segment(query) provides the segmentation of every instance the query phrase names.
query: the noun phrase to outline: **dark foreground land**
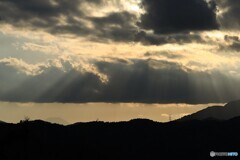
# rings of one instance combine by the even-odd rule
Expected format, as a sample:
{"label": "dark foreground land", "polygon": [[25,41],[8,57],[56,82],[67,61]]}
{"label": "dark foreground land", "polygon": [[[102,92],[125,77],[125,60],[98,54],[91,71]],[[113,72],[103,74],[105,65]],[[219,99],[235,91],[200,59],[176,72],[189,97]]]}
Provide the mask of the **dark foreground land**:
{"label": "dark foreground land", "polygon": [[132,120],[128,122],[110,123],[97,122],[83,123],[79,123],[67,126],[63,126],[55,124],[51,124],[43,121],[32,121],[15,124],[0,123],[0,145],[1,143],[0,156],[0,160],[89,160],[93,159],[98,160],[135,160],[176,159],[180,160],[189,159],[193,160],[198,159],[233,159],[230,157],[218,157],[210,158],[209,151],[240,152],[240,117],[225,121],[213,120],[204,120],[176,121],[168,123],[159,123],[148,120]]}

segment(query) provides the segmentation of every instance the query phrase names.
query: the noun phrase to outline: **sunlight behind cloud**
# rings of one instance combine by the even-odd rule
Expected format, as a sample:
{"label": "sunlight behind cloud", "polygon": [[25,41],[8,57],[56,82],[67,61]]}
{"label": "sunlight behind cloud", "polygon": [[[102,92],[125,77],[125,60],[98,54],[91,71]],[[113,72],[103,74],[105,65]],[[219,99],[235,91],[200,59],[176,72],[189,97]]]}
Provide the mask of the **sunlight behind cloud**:
{"label": "sunlight behind cloud", "polygon": [[144,12],[142,8],[140,8],[140,6],[141,0],[106,0],[102,0],[100,7],[99,5],[86,3],[82,4],[80,8],[85,13],[87,13],[87,15],[97,17],[101,17],[105,16],[110,13],[115,12],[121,12],[125,11],[133,13],[137,15],[138,16]]}

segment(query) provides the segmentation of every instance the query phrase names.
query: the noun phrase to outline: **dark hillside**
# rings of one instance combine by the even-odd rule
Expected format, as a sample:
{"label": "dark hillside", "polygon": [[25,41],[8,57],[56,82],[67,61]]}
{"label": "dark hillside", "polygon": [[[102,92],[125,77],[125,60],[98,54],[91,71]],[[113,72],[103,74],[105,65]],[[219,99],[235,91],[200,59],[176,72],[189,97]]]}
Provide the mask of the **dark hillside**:
{"label": "dark hillside", "polygon": [[99,122],[81,123],[65,126],[52,124],[42,121],[31,121],[18,124],[0,124],[0,141],[2,148],[0,151],[0,159],[7,160],[17,160],[21,159],[28,160],[75,160],[84,159],[89,160],[94,159],[99,160],[146,159],[144,160],[159,159],[208,159],[210,151],[240,151],[240,117],[225,121],[206,120],[204,121],[195,120],[182,122],[176,121],[168,123],[159,123],[142,119],[132,120],[128,122],[110,123]]}

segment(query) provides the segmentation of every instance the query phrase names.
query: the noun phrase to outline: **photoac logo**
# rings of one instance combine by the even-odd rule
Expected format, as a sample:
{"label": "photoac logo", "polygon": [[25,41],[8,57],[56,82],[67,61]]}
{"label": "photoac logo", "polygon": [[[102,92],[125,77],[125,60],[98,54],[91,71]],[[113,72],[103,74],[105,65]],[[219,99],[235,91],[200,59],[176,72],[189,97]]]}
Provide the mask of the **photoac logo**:
{"label": "photoac logo", "polygon": [[223,156],[228,157],[237,157],[238,156],[238,152],[217,152],[211,151],[210,154],[211,157],[218,157],[216,156],[221,157],[225,157]]}
{"label": "photoac logo", "polygon": [[211,157],[215,157],[215,152],[213,151],[211,151],[210,154]]}

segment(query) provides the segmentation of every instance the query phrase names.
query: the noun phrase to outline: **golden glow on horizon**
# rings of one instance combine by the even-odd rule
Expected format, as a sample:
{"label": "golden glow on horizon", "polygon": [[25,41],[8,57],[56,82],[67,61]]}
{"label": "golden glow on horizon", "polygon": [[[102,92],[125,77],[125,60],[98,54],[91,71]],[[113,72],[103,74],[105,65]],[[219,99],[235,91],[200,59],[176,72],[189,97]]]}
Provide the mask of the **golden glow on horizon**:
{"label": "golden glow on horizon", "polygon": [[[20,29],[7,25],[1,25],[1,33],[10,37],[16,38],[16,41],[22,40],[23,44],[17,43],[12,46],[18,48],[18,50],[28,51],[33,53],[36,52],[39,54],[54,55],[56,58],[61,57],[73,56],[76,64],[79,58],[79,65],[83,61],[93,58],[100,59],[109,58],[138,59],[150,59],[163,60],[177,63],[195,70],[203,71],[213,69],[221,69],[226,71],[223,66],[227,66],[232,73],[233,73],[238,66],[236,66],[240,60],[240,57],[225,56],[227,53],[223,50],[219,50],[219,44],[214,42],[219,42],[225,45],[224,38],[225,35],[236,35],[240,36],[239,32],[219,31],[202,32],[200,36],[210,43],[190,43],[181,45],[179,44],[167,44],[158,46],[156,45],[143,45],[140,43],[121,43],[113,42],[103,43],[90,41],[85,38],[68,35],[52,35],[43,31],[37,31],[39,32],[24,29]],[[170,55],[173,54],[181,56],[181,58],[170,58],[160,52],[168,52]],[[148,52],[160,53],[147,56],[143,55]],[[135,4],[130,3],[128,7],[137,8]],[[196,61],[199,65],[193,65]]]}
{"label": "golden glow on horizon", "polygon": [[33,120],[38,119],[46,120],[52,118],[63,119],[69,123],[82,122],[96,121],[95,120],[115,122],[116,121],[126,121],[137,118],[144,118],[151,119],[155,121],[163,122],[167,122],[169,119],[169,117],[165,115],[171,115],[174,120],[188,114],[191,114],[205,108],[217,104],[200,104],[196,105],[182,104],[152,104],[130,103],[118,103],[114,104],[110,103],[95,103],[73,104],[49,103],[18,103],[0,102],[0,120],[8,122],[17,123],[26,116]]}

